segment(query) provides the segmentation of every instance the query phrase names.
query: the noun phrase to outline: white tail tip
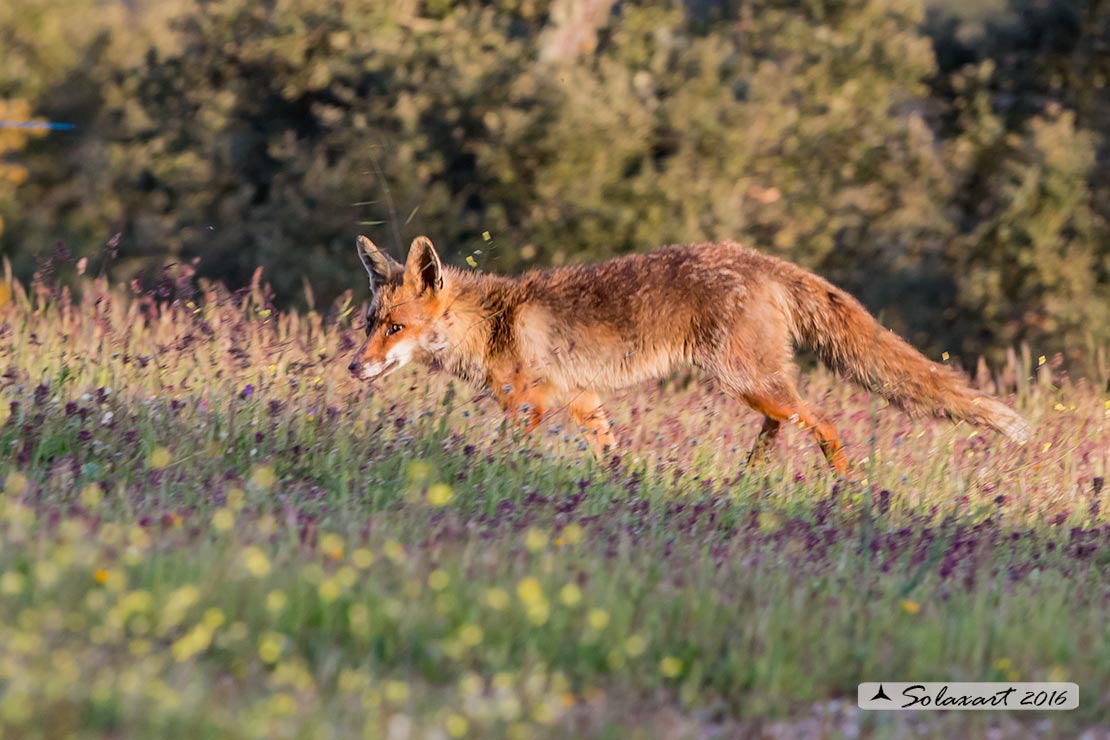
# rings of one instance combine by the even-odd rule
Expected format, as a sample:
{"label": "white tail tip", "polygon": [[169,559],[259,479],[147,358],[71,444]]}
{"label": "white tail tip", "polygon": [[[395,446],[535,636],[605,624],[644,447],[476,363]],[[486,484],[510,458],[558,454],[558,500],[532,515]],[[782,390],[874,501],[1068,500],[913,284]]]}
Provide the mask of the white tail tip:
{"label": "white tail tip", "polygon": [[992,408],[995,428],[1020,445],[1024,445],[1031,439],[1032,429],[1027,421],[1011,409],[1000,403],[996,403]]}

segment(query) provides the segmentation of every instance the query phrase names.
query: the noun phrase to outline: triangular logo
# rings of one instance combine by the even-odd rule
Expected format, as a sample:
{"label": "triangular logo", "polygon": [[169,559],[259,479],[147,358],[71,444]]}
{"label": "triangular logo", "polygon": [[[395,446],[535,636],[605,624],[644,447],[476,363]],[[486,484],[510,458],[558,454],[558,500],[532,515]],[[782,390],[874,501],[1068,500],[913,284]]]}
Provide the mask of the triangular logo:
{"label": "triangular logo", "polygon": [[890,697],[885,693],[884,689],[882,684],[880,684],[878,691],[871,699],[872,701],[880,699],[891,701]]}

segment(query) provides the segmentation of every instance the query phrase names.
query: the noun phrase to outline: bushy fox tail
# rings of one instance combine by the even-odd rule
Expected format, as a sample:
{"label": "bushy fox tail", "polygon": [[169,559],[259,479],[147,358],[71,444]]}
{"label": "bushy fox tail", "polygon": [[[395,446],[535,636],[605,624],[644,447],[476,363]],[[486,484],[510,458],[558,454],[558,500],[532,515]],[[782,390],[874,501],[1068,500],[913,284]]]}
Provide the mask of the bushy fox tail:
{"label": "bushy fox tail", "polygon": [[819,277],[799,270],[789,287],[794,300],[794,320],[795,340],[816,352],[820,359],[836,371],[867,389],[880,394],[896,406],[910,413],[926,414],[994,428],[1021,445],[1030,440],[1031,428],[1021,416],[999,401],[977,392],[953,369],[930,361],[893,332],[882,327],[855,298]]}

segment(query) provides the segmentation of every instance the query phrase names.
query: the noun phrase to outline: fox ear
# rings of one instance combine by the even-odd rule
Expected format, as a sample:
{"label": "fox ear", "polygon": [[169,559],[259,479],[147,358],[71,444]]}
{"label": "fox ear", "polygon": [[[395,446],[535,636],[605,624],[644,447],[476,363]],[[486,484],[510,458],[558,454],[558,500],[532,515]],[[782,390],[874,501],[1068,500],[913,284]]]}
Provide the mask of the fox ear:
{"label": "fox ear", "polygon": [[403,271],[402,266],[381,250],[368,237],[360,235],[356,241],[356,248],[361,262],[368,273],[371,291],[376,293],[383,285],[393,281],[402,275]]}
{"label": "fox ear", "polygon": [[422,290],[439,291],[443,286],[443,268],[439,257],[430,239],[425,236],[419,236],[412,242],[406,264],[404,281]]}

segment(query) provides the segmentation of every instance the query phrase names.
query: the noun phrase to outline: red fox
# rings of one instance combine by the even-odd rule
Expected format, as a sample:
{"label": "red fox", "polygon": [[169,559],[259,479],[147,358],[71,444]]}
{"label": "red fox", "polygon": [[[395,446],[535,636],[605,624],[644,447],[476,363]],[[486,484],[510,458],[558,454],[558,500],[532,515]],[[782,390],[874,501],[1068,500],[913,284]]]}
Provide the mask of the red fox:
{"label": "red fox", "polygon": [[971,388],[954,369],[930,361],[894,333],[881,327],[856,299],[824,279],[793,264],[731,242],[667,247],[651,253],[622,256],[596,265],[561,267],[509,277],[445,267],[428,237],[415,238],[403,267],[361,235],[357,241],[358,254],[369,275],[371,299],[366,315],[366,341],[348,367],[356,379],[377,380],[415,360],[485,387],[507,412],[531,432],[551,410],[566,408],[598,456],[615,445],[615,436],[598,394],[668,374],[678,366],[695,366],[714,378],[728,394],[765,416],[748,461],[763,459],[783,422],[796,422],[812,433],[831,466],[840,476],[848,474],[848,463],[834,426],[801,399],[794,383],[794,346],[810,347],[832,369],[905,410],[992,427],[1021,444],[1028,440],[1031,427],[1008,406]]}

